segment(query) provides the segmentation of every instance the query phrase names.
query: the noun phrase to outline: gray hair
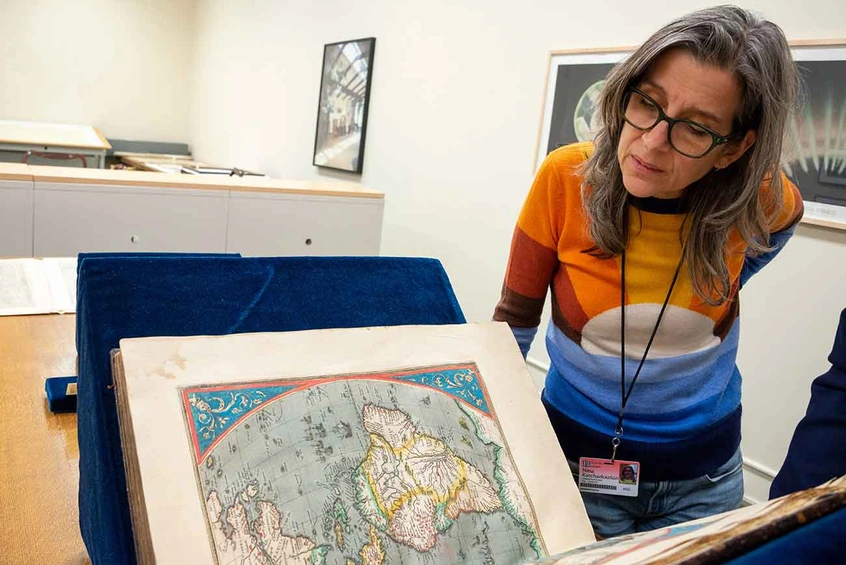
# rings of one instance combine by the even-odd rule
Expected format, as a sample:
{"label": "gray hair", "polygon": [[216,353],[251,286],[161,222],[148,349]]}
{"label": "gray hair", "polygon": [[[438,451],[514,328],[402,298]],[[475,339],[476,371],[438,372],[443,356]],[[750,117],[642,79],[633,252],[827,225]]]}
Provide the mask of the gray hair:
{"label": "gray hair", "polygon": [[[741,108],[734,119],[735,130],[756,130],[758,140],[743,156],[726,168],[712,171],[685,189],[682,199],[689,213],[687,221],[690,229],[685,246],[684,258],[694,291],[707,305],[723,304],[733,294],[726,259],[731,231],[736,229],[753,255],[769,251],[769,225],[783,206],[780,164],[786,124],[794,111],[798,92],[798,76],[786,38],[778,26],[736,6],[719,6],[690,13],[666,25],[651,36],[630,56],[609,73],[598,102],[602,125],[595,140],[595,151],[584,166],[583,200],[590,223],[590,234],[596,245],[594,254],[610,258],[623,253],[628,236],[627,197],[617,156],[617,149],[623,127],[623,102],[626,89],[639,81],[658,57],[668,49],[679,48],[692,54],[698,62],[733,72],[742,88]],[[762,184],[769,179],[771,190],[760,191]]]}

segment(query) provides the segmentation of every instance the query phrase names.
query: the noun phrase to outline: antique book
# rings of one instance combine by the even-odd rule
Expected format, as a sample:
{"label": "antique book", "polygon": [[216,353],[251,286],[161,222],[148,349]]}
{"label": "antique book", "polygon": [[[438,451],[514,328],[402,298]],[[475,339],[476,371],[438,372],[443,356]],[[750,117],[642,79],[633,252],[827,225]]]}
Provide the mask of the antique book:
{"label": "antique book", "polygon": [[843,481],[767,503],[657,531],[596,542],[577,488],[509,327],[501,322],[476,324],[386,327],[207,336],[123,339],[112,361],[137,558],[140,564],[332,564],[539,563],[544,565],[721,562],[846,504],[846,485]]}
{"label": "antique book", "polygon": [[493,322],[485,324],[385,327],[198,337],[123,339],[113,362],[132,520],[139,563],[177,564],[380,563],[522,563],[591,543],[595,539],[572,476],[508,326]]}

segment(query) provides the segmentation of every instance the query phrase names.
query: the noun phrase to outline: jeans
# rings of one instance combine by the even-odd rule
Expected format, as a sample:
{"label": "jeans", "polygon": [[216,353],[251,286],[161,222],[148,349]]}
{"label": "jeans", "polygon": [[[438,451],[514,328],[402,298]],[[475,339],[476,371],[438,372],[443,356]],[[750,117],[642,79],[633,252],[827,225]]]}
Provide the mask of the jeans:
{"label": "jeans", "polygon": [[[739,447],[734,455],[725,463],[710,473],[694,479],[671,481],[640,481],[637,497],[629,497],[592,493],[580,493],[595,533],[602,538],[652,530],[733,510],[741,506],[743,495],[742,453]],[[578,462],[568,461],[575,480],[578,484]]]}

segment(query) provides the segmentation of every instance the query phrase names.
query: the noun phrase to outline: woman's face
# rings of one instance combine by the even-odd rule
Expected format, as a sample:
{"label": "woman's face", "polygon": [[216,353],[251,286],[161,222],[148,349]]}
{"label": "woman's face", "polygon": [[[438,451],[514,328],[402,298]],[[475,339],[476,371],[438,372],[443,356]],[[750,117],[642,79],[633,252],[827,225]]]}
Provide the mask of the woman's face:
{"label": "woman's face", "polygon": [[[657,102],[667,116],[678,119],[689,119],[724,136],[732,133],[733,121],[741,103],[742,90],[733,74],[720,68],[701,64],[689,52],[679,49],[671,49],[654,61],[640,83],[635,86]],[[755,142],[755,131],[747,132],[743,138],[717,147],[703,157],[696,159],[685,156],[673,149],[668,140],[668,122],[662,121],[649,131],[641,131],[624,122],[618,149],[618,161],[622,171],[625,188],[630,194],[640,197],[674,198],[681,196],[685,188],[705,175],[714,168],[725,168],[739,158]]]}

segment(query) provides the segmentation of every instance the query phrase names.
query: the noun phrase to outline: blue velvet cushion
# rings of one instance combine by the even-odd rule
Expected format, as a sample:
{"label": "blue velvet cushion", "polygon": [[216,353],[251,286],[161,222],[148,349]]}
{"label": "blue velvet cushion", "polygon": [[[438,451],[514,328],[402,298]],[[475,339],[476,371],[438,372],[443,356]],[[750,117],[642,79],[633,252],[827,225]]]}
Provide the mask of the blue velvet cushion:
{"label": "blue velvet cushion", "polygon": [[79,358],[78,427],[80,458],[79,508],[81,533],[94,565],[134,564],[135,557],[115,402],[111,384],[110,352],[122,338],[165,335],[214,335],[231,333],[413,324],[449,324],[466,322],[441,264],[435,259],[374,257],[308,258],[244,258],[228,256],[117,256],[113,255],[80,256],[78,268],[77,345]]}

